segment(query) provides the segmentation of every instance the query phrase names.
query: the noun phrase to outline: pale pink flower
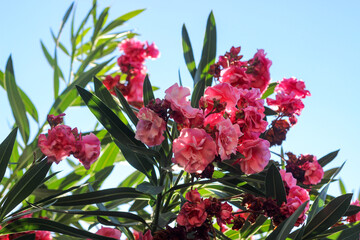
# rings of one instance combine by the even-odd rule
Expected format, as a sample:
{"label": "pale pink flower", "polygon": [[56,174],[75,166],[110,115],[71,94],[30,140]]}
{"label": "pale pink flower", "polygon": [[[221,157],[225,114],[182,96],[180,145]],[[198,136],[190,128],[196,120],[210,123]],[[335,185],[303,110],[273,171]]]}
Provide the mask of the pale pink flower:
{"label": "pale pink flower", "polygon": [[226,102],[226,108],[228,108],[235,107],[239,99],[240,95],[240,89],[233,87],[228,83],[220,83],[211,87],[207,87],[204,94],[204,98],[208,101],[209,106],[209,110],[211,110],[213,106],[213,99],[219,100],[221,102]]}
{"label": "pale pink flower", "polygon": [[252,174],[257,173],[262,171],[268,163],[270,158],[270,149],[269,151],[270,143],[266,140],[262,139],[258,138],[260,139],[252,140],[246,140],[238,147],[238,151],[243,155],[244,155],[244,158],[238,159],[237,163],[239,163],[242,171],[246,174]]}
{"label": "pale pink flower", "polygon": [[[287,196],[287,198],[294,198],[296,197],[300,199],[302,203],[303,203],[309,200],[310,198],[309,194],[307,190],[296,185],[296,186],[291,187]],[[307,210],[309,205],[305,209]]]}
{"label": "pale pink flower", "polygon": [[264,110],[264,99],[259,99],[261,98],[261,94],[260,89],[256,88],[251,88],[253,89],[240,89],[240,98],[237,104],[237,105],[241,110],[241,108],[245,108],[249,106],[255,107],[260,110],[259,111],[263,112]]}
{"label": "pale pink flower", "polygon": [[135,138],[141,141],[151,147],[152,146],[160,145],[165,138],[163,134],[166,129],[166,122],[161,118],[153,111],[148,108],[144,107],[142,108],[141,108],[138,114],[139,121],[137,124],[136,129],[136,133]]}
{"label": "pale pink flower", "polygon": [[[104,236],[116,239],[120,239],[121,235],[121,231],[117,229],[113,228],[105,227],[100,227],[102,228],[98,230],[95,234],[102,236]],[[89,238],[88,240],[90,240]]]}
{"label": "pale pink flower", "polygon": [[286,94],[290,94],[293,92],[294,92],[297,98],[304,98],[307,96],[311,96],[310,92],[307,90],[305,90],[305,83],[301,80],[295,79],[297,78],[292,77],[287,79],[285,78],[281,81],[279,83],[275,88],[275,92],[279,92],[282,91]]}
{"label": "pale pink flower", "polygon": [[178,138],[173,141],[173,151],[174,155],[173,162],[179,165],[184,168],[186,172],[193,173],[201,173],[205,169],[207,165],[213,161],[216,154],[216,145],[214,141],[210,135],[205,132],[205,130],[196,128],[185,128],[182,129]]}
{"label": "pale pink flower", "polygon": [[265,53],[263,49],[259,49],[255,54],[253,58],[254,59],[249,60],[249,63],[254,66],[254,70],[249,74],[248,73],[251,82],[250,86],[253,88],[259,88],[261,92],[264,92],[268,86],[270,81],[270,74],[269,69],[272,64],[272,61],[267,58]]}
{"label": "pale pink flower", "polygon": [[243,108],[244,118],[238,119],[237,123],[241,126],[241,130],[243,131],[247,138],[258,138],[261,133],[265,131],[268,123],[266,123],[268,122],[263,120],[265,116],[263,113],[259,112],[257,108],[250,106],[244,109]]}
{"label": "pale pink flower", "polygon": [[80,138],[77,142],[76,145],[77,149],[74,153],[74,157],[79,159],[79,160],[84,166],[86,170],[90,169],[91,165],[92,164],[97,160],[100,154],[100,141],[97,136],[92,133],[88,134],[90,135],[82,136],[80,134]]}
{"label": "pale pink flower", "polygon": [[283,169],[280,169],[279,171],[281,176],[284,182],[285,181],[290,189],[291,187],[296,186],[297,182],[297,181],[293,176],[291,172],[287,172]]}
{"label": "pale pink flower", "polygon": [[305,172],[304,176],[305,180],[303,182],[304,184],[309,185],[314,185],[320,183],[323,177],[324,173],[323,169],[316,159],[316,157],[313,158],[315,159],[311,162],[309,161],[304,163],[301,168],[306,171]]}
{"label": "pale pink flower", "polygon": [[187,88],[179,86],[177,83],[167,89],[165,92],[166,93],[165,98],[171,105],[171,109],[174,111],[178,111],[182,113],[186,118],[195,118],[198,113],[199,109],[193,108],[191,107],[190,102],[185,98],[190,95],[190,90]]}
{"label": "pale pink flower", "polygon": [[230,119],[225,119],[216,125],[218,132],[216,135],[216,141],[218,149],[218,152],[222,160],[229,159],[231,154],[235,154],[238,144],[239,137],[240,137],[244,134],[242,133],[241,133],[239,125],[235,124],[233,125]]}
{"label": "pale pink flower", "polygon": [[225,83],[229,83],[233,86],[239,88],[248,89],[250,88],[251,80],[248,74],[246,74],[246,68],[242,67],[241,64],[235,64],[237,65],[232,65],[227,68],[223,69],[221,72],[221,78],[219,78],[219,81]]}
{"label": "pale pink flower", "polygon": [[62,160],[67,157],[71,154],[76,151],[75,141],[75,137],[70,127],[65,125],[58,125],[48,131],[48,137],[44,134],[40,134],[38,141],[38,145],[43,154],[47,156],[49,161],[58,163]]}

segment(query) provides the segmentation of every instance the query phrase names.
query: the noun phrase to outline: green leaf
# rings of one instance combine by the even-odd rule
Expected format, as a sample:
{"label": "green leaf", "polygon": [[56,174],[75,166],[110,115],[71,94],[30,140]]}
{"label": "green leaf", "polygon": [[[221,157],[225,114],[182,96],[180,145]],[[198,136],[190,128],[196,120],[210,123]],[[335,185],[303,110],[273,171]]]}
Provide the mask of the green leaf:
{"label": "green leaf", "polygon": [[147,182],[142,182],[144,183],[139,184],[136,188],[137,191],[152,195],[156,195],[162,192],[164,188],[164,186],[155,186]]}
{"label": "green leaf", "polygon": [[280,206],[284,201],[286,204],[286,193],[282,178],[279,171],[276,166],[272,163],[268,169],[266,176],[265,184],[266,192],[266,196],[274,199],[277,201],[277,205]]}
{"label": "green leaf", "polygon": [[148,77],[148,75],[147,74],[144,80],[143,89],[143,96],[144,106],[147,106],[150,101],[154,99],[155,99],[152,88],[150,81]]}
{"label": "green leaf", "polygon": [[339,149],[337,150],[332,152],[326,155],[318,160],[318,163],[323,167],[329,163],[337,156],[339,151],[341,150]]}
{"label": "green leaf", "polygon": [[343,195],[347,193],[345,188],[344,184],[341,179],[337,180],[339,181],[339,185],[341,194]]}
{"label": "green leaf", "polygon": [[[191,44],[187,30],[185,26],[185,24],[183,24],[182,31],[182,41],[183,53],[186,65],[193,79],[195,78],[196,68],[196,64],[194,58],[193,52]],[[180,72],[179,75],[180,77]]]}
{"label": "green leaf", "polygon": [[325,204],[325,200],[326,200],[327,193],[329,186],[329,184],[327,184],[322,190],[316,198],[315,200],[311,206],[309,212],[307,220],[307,222],[310,222],[313,217],[320,211],[322,210]]}
{"label": "green leaf", "polygon": [[352,205],[350,205],[348,209],[344,215],[345,216],[351,216],[358,213],[360,210],[360,206]]}
{"label": "green leaf", "polygon": [[128,103],[127,101],[121,92],[116,88],[115,87],[115,91],[118,98],[123,108],[123,110],[127,115],[133,124],[136,126],[138,122],[138,119],[131,107]]}
{"label": "green leaf", "polygon": [[15,239],[16,240],[36,240],[35,237],[35,233],[31,234],[27,234],[23,236],[21,236]]}
{"label": "green leaf", "polygon": [[196,71],[194,81],[194,85],[203,80],[205,82],[205,86],[211,86],[212,80],[212,76],[208,73],[210,69],[210,66],[215,63],[216,49],[216,29],[215,20],[212,10],[208,18],[207,23],[204,40],[201,58],[200,61],[198,68]]}
{"label": "green leaf", "polygon": [[[54,60],[43,43],[44,42],[40,41],[41,45],[41,47],[46,58],[50,66],[54,69]],[[61,70],[58,66],[57,66],[58,67],[57,72],[58,70],[59,75],[63,80],[64,78],[63,74]]]}
{"label": "green leaf", "polygon": [[267,117],[268,116],[278,115],[278,113],[270,108],[266,106],[264,106],[265,110],[264,113]]}
{"label": "green leaf", "polygon": [[16,221],[4,227],[0,230],[0,234],[7,234],[19,232],[32,231],[36,230],[49,231],[59,233],[84,239],[91,238],[89,239],[106,240],[115,240],[111,238],[98,235],[82,230],[62,224],[58,222],[45,219],[37,218],[23,218]]}
{"label": "green leaf", "polygon": [[146,176],[142,173],[138,171],[136,171],[131,174],[125,179],[120,183],[119,187],[135,187],[139,184],[142,183],[145,177]]}
{"label": "green leaf", "polygon": [[250,236],[255,234],[265,222],[267,219],[268,218],[263,215],[260,215],[253,224],[249,225],[249,227],[243,230],[244,226],[240,231],[241,237],[244,239],[248,238]]}
{"label": "green leaf", "polygon": [[277,86],[278,83],[276,82],[272,82],[274,83],[270,83],[268,87],[264,93],[263,94],[261,98],[261,99],[265,99],[269,96],[273,94],[276,86]]}
{"label": "green leaf", "polygon": [[305,202],[297,208],[297,210],[288,218],[279,225],[266,239],[269,240],[285,240],[294,226],[296,222],[299,217],[303,212],[305,208],[308,203],[308,201]]}
{"label": "green leaf", "polygon": [[59,92],[59,74],[57,60],[57,50],[55,50],[54,65],[54,73],[53,77],[54,89],[54,98],[55,100],[58,96]]}
{"label": "green leaf", "polygon": [[16,128],[11,131],[11,132],[6,138],[0,145],[0,184],[2,180],[6,171],[8,165],[13,149],[14,144],[16,139],[17,133],[18,128]]}
{"label": "green leaf", "polygon": [[17,126],[18,126],[24,142],[26,144],[28,141],[30,132],[28,119],[26,115],[26,110],[17,86],[15,79],[12,58],[10,54],[6,65],[5,78],[5,84],[8,97],[9,101],[15,120]]}
{"label": "green leaf", "polygon": [[67,10],[62,20],[59,31],[57,39],[57,43],[58,42],[64,26],[68,19],[68,17],[69,17],[74,5],[74,1]]}
{"label": "green leaf", "polygon": [[5,196],[5,201],[2,206],[1,210],[0,219],[2,219],[8,213],[13,210],[16,206],[24,200],[36,189],[46,176],[47,173],[50,168],[51,164],[52,163],[48,163],[47,157],[44,160],[31,166],[29,170],[27,170],[20,180],[18,180]]}
{"label": "green leaf", "polygon": [[98,20],[97,21],[95,25],[93,34],[91,40],[92,44],[94,44],[96,39],[97,38],[100,31],[102,27],[105,22],[106,17],[107,18],[109,7],[108,7],[103,10],[103,11],[100,15]]}
{"label": "green leaf", "polygon": [[94,77],[93,82],[94,80],[95,94],[95,95],[101,99],[106,105],[114,111],[117,110],[119,110],[119,108],[117,104],[110,93],[104,85],[98,78]]}
{"label": "green leaf", "polygon": [[303,237],[304,239],[308,239],[319,234],[335,224],[345,213],[349,207],[352,196],[352,194],[345,194],[334,199],[324,208],[314,216],[310,222],[306,225]]}
{"label": "green leaf", "polygon": [[105,66],[112,60],[108,60],[108,61],[98,65],[93,68],[82,74],[64,90],[61,94],[55,101],[49,113],[50,114],[52,114],[57,115],[62,113],[75,101],[77,96],[77,92],[75,88],[76,85],[83,87],[85,87],[92,78],[94,76]]}
{"label": "green leaf", "polygon": [[345,229],[341,231],[335,233],[331,235],[326,237],[325,239],[338,240],[358,240],[359,238],[360,228],[360,224],[358,223],[357,225],[349,227],[348,229]]}
{"label": "green leaf", "polygon": [[146,9],[139,9],[127,13],[117,18],[110,23],[103,29],[101,34],[104,34],[108,32],[121,25],[132,18],[136,16],[145,10]]}
{"label": "green leaf", "polygon": [[68,206],[85,205],[89,204],[100,203],[110,201],[121,199],[138,199],[147,200],[150,198],[149,195],[143,193],[135,190],[136,189],[125,187],[120,188],[114,188],[86,193],[69,196],[57,198],[57,202],[53,206]]}
{"label": "green leaf", "polygon": [[204,95],[205,85],[205,80],[203,79],[196,83],[196,84],[191,97],[191,106],[195,108],[198,108],[199,106],[199,102],[200,98]]}

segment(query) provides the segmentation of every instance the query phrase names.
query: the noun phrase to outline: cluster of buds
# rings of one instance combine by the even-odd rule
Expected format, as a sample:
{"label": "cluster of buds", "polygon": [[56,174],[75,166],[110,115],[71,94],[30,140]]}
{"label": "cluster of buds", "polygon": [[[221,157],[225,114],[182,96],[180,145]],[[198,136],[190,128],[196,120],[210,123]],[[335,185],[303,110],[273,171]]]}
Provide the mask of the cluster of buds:
{"label": "cluster of buds", "polygon": [[146,66],[144,65],[145,59],[153,59],[158,58],[159,52],[157,48],[154,43],[149,46],[148,42],[143,43],[134,39],[126,39],[118,45],[120,49],[124,54],[119,57],[117,62],[120,69],[123,74],[126,74],[126,78],[122,80],[119,74],[114,76],[108,75],[103,82],[103,83],[112,94],[115,95],[115,87],[122,93],[129,103],[135,106],[140,107],[142,106],[142,98],[143,84],[146,74]]}
{"label": "cluster of buds", "polygon": [[71,129],[71,127],[62,124],[63,122],[63,117],[65,115],[64,113],[56,116],[52,115],[48,115],[47,119],[51,129],[48,130],[48,134],[40,134],[38,140],[38,145],[43,154],[47,156],[49,162],[54,162],[58,164],[61,161],[72,154],[76,158],[83,164],[86,169],[89,169],[91,165],[97,160],[100,154],[100,142],[98,138],[92,133],[88,135],[82,136],[82,134],[78,132],[77,128]]}
{"label": "cluster of buds", "polygon": [[290,172],[298,181],[306,185],[314,185],[320,183],[323,177],[324,173],[324,172],[321,166],[318,162],[316,156],[310,155],[311,154],[302,155],[302,154],[298,157],[296,157],[293,153],[289,152],[287,153],[288,159],[286,162],[286,172]]}

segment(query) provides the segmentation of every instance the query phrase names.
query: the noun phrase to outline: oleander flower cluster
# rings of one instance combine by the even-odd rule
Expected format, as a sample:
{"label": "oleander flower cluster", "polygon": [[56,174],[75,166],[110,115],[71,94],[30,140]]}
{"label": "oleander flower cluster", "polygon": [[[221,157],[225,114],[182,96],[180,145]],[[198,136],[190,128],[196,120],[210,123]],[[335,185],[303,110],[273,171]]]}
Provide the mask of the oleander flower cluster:
{"label": "oleander flower cluster", "polygon": [[98,158],[100,154],[100,140],[93,133],[83,136],[81,132],[78,132],[77,128],[72,128],[68,126],[63,124],[63,118],[65,115],[64,113],[56,116],[52,115],[48,115],[47,121],[51,127],[46,134],[40,134],[38,140],[38,145],[43,154],[47,156],[49,162],[54,162],[57,164],[64,159],[72,155],[79,160],[82,165],[87,169],[90,169],[91,164],[93,164]]}
{"label": "oleander flower cluster", "polygon": [[142,97],[143,85],[147,70],[144,64],[146,59],[154,59],[158,58],[160,54],[159,51],[154,43],[150,44],[147,41],[143,43],[132,38],[125,40],[119,44],[119,49],[124,53],[118,58],[117,62],[122,74],[126,77],[122,79],[122,75],[117,73],[115,76],[111,75],[107,75],[103,83],[110,92],[115,96],[115,87],[122,93],[129,103],[130,103],[134,106],[140,107],[142,106],[143,98]]}

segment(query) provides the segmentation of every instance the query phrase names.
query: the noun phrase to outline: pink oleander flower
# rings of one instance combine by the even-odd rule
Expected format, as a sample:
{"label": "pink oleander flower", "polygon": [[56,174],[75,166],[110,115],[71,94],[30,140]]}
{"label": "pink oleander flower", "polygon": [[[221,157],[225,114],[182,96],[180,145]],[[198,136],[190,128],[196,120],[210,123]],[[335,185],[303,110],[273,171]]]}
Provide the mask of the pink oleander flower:
{"label": "pink oleander flower", "polygon": [[297,181],[293,176],[291,172],[287,172],[283,169],[280,169],[279,171],[281,176],[283,180],[284,181],[286,182],[289,188],[296,186],[297,182]]}
{"label": "pink oleander flower", "polygon": [[[348,222],[355,222],[360,221],[360,212],[359,212],[355,214],[347,217],[346,220]],[[357,201],[351,203],[351,205],[358,206],[360,207],[360,205],[359,200],[355,200]]]}
{"label": "pink oleander flower", "polygon": [[136,133],[135,138],[141,141],[151,147],[152,146],[160,145],[165,138],[163,134],[166,129],[166,122],[161,118],[153,111],[148,108],[144,107],[142,108],[141,108],[138,114],[139,121],[137,124],[136,129]]}
{"label": "pink oleander flower", "polygon": [[197,189],[193,189],[195,190],[189,190],[191,191],[187,192],[185,197],[189,202],[193,203],[197,203],[201,201],[201,196]]}
{"label": "pink oleander flower", "polygon": [[219,113],[214,113],[212,114],[211,114],[205,118],[204,123],[204,127],[208,127],[207,126],[212,130],[216,127],[216,125],[225,120],[225,117],[224,119],[223,114]]}
{"label": "pink oleander flower", "polygon": [[294,92],[290,94],[289,95],[282,92],[278,92],[276,96],[276,100],[271,99],[267,98],[267,103],[268,105],[277,106],[277,111],[284,114],[286,116],[292,117],[295,114],[299,116],[304,107],[304,105],[301,99],[296,98],[296,96]]}
{"label": "pink oleander flower", "polygon": [[103,81],[104,86],[108,89],[111,94],[115,95],[115,90],[113,89],[119,85],[120,79],[120,75],[115,75],[117,76],[113,77],[110,75],[108,75]]}
{"label": "pink oleander flower", "polygon": [[287,79],[285,78],[281,81],[279,83],[275,88],[275,92],[279,92],[281,91],[288,95],[294,92],[297,98],[304,98],[307,96],[311,96],[310,92],[307,90],[305,90],[305,83],[301,80],[295,79],[297,78],[292,77]]}
{"label": "pink oleander flower", "polygon": [[205,130],[196,128],[185,128],[182,129],[178,138],[173,141],[173,151],[174,155],[173,162],[179,165],[184,168],[186,172],[193,173],[201,173],[206,167],[210,163],[214,160],[216,153],[216,145],[214,141],[210,135],[205,132]]}
{"label": "pink oleander flower", "polygon": [[207,214],[205,209],[205,205],[203,201],[200,202],[196,203],[194,203],[186,202],[182,207],[178,215],[176,220],[179,225],[184,226],[185,226],[187,230],[189,230],[194,227],[200,227],[205,221],[207,217]]}
{"label": "pink oleander flower", "polygon": [[246,68],[242,66],[245,64],[243,63],[237,63],[239,64],[229,66],[229,67],[222,70],[221,73],[221,78],[218,80],[223,83],[228,83],[235,87],[244,89],[248,89],[250,88],[251,80],[246,72]]}
{"label": "pink oleander flower", "polygon": [[261,133],[265,131],[268,123],[262,119],[264,119],[265,115],[256,108],[251,106],[248,107],[244,109],[243,110],[244,118],[238,119],[237,123],[240,125],[242,131],[243,131],[247,138],[258,138]]}
{"label": "pink oleander flower", "polygon": [[159,57],[160,55],[160,53],[156,45],[154,44],[156,43],[152,43],[150,46],[146,40],[146,53],[148,58],[155,59]]}
{"label": "pink oleander flower", "polygon": [[221,102],[225,102],[226,104],[226,108],[230,108],[235,107],[239,99],[240,95],[240,89],[233,87],[228,83],[224,82],[226,83],[220,83],[215,85],[211,87],[207,87],[204,94],[204,97],[207,101],[209,105],[208,109],[211,110],[213,106],[213,99],[219,100]]}
{"label": "pink oleander flower", "polygon": [[165,92],[166,93],[165,98],[171,104],[171,108],[173,111],[177,111],[182,113],[186,118],[195,118],[199,111],[199,109],[193,108],[191,107],[190,102],[185,98],[190,95],[190,91],[189,89],[184,87],[178,86],[178,84],[176,83],[167,89]]}
{"label": "pink oleander flower", "polygon": [[254,68],[251,72],[252,73],[248,74],[251,82],[250,86],[253,88],[259,88],[261,92],[264,92],[267,88],[269,84],[270,80],[270,74],[269,69],[272,64],[272,61],[267,58],[265,53],[263,49],[259,49],[252,59],[248,61],[250,65]]}
{"label": "pink oleander flower", "polygon": [[63,123],[63,117],[67,114],[63,113],[56,116],[54,115],[51,115],[51,114],[47,116],[47,121],[52,128],[58,125]]}
{"label": "pink oleander flower", "polygon": [[124,52],[124,54],[130,58],[132,62],[140,62],[140,63],[144,62],[147,55],[147,54],[144,48],[145,46],[145,44],[133,38],[129,39],[126,39],[119,44],[119,49]]}
{"label": "pink oleander flower", "polygon": [[228,203],[224,202],[226,203],[222,203],[220,208],[216,215],[217,222],[219,226],[222,225],[226,224],[230,224],[232,219],[233,219],[232,211],[233,211],[232,207]]}
{"label": "pink oleander flower", "polygon": [[237,104],[237,105],[240,109],[249,107],[250,106],[257,108],[259,111],[263,112],[264,110],[264,99],[260,99],[261,95],[260,89],[256,88],[251,88],[253,89],[240,89],[240,98]]}
{"label": "pink oleander flower", "polygon": [[48,137],[44,134],[40,134],[38,140],[38,145],[43,154],[47,156],[49,161],[58,163],[62,160],[67,157],[71,154],[76,151],[76,146],[75,142],[76,140],[71,128],[65,125],[58,125],[48,131]]}
{"label": "pink oleander flower", "polygon": [[[280,208],[280,213],[286,217],[287,218],[291,216],[297,209],[300,205],[301,207],[302,201],[297,197],[293,197],[295,198],[287,198],[287,203],[284,202]],[[305,210],[299,217],[296,222],[295,226],[299,226],[302,222],[303,223],[306,217],[305,214]]]}
{"label": "pink oleander flower", "polygon": [[243,155],[244,155],[244,158],[238,159],[239,160],[235,163],[239,163],[242,171],[246,174],[252,174],[257,173],[262,171],[268,163],[270,158],[270,149],[269,151],[270,143],[266,140],[265,140],[258,138],[260,139],[252,140],[246,140],[242,142],[242,144],[238,147],[238,151]]}
{"label": "pink oleander flower", "polygon": [[[287,198],[296,198],[296,197],[300,199],[302,203],[306,202],[306,201],[310,200],[310,198],[309,194],[307,190],[296,185],[296,186],[291,187],[287,196]],[[307,212],[309,205],[309,203],[305,209]]]}
{"label": "pink oleander flower", "polygon": [[238,144],[239,139],[243,134],[240,130],[240,129],[239,125],[235,124],[233,125],[230,119],[224,119],[224,120],[220,122],[216,125],[218,132],[216,135],[216,141],[218,149],[218,152],[222,160],[224,160],[229,159],[231,154],[235,154]]}
{"label": "pink oleander flower", "polygon": [[121,231],[117,229],[113,228],[105,227],[101,227],[95,234],[102,236],[104,236],[116,239],[120,239],[121,235]]}
{"label": "pink oleander flower", "polygon": [[35,240],[51,240],[53,239],[51,233],[52,232],[46,231],[35,231]]}
{"label": "pink oleander flower", "polygon": [[80,137],[76,144],[76,152],[73,154],[75,158],[79,159],[79,160],[87,170],[90,169],[91,165],[92,164],[97,160],[100,154],[100,141],[97,136],[92,133],[88,134],[90,135],[82,136],[80,134]]}
{"label": "pink oleander flower", "polygon": [[313,185],[318,184],[322,180],[324,173],[323,169],[316,159],[316,157],[315,156],[312,162],[309,161],[304,163],[301,167],[305,172],[304,176],[305,180],[303,182],[304,184],[309,185]]}

